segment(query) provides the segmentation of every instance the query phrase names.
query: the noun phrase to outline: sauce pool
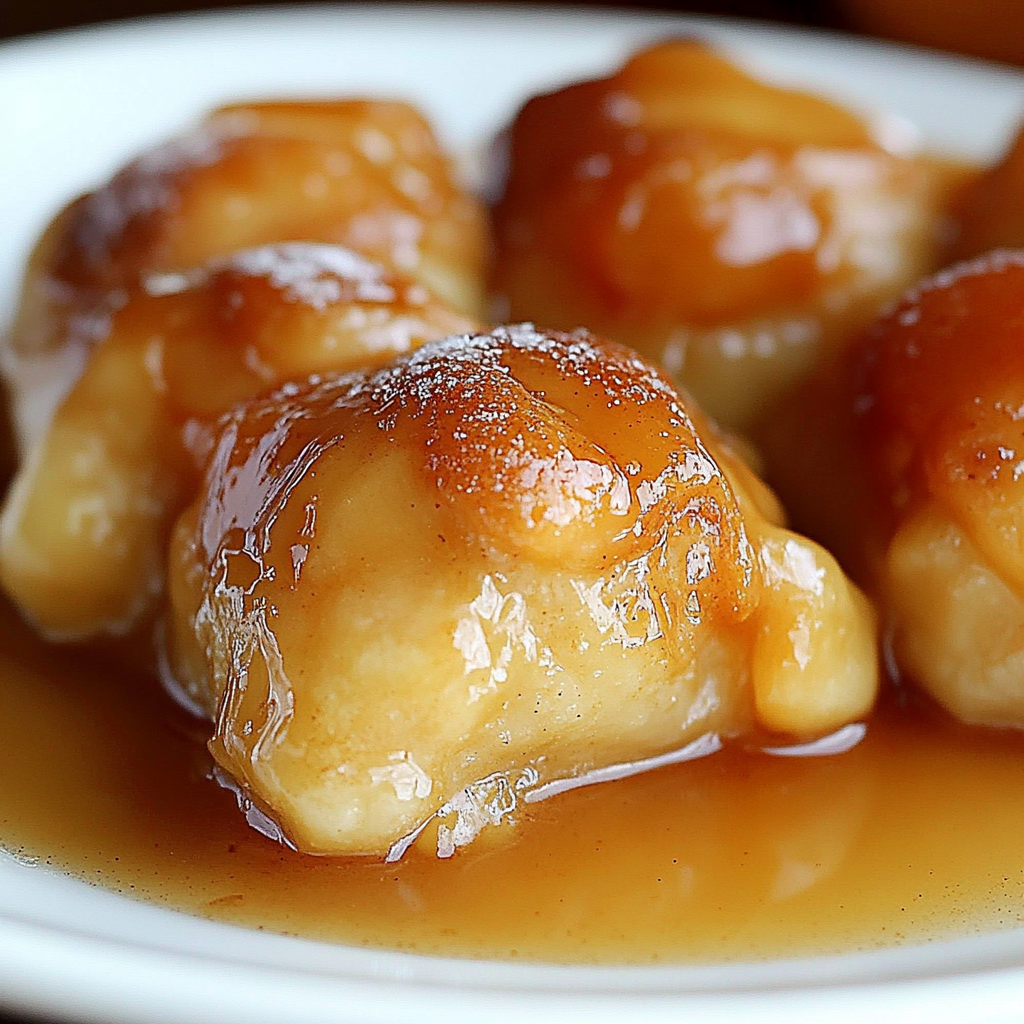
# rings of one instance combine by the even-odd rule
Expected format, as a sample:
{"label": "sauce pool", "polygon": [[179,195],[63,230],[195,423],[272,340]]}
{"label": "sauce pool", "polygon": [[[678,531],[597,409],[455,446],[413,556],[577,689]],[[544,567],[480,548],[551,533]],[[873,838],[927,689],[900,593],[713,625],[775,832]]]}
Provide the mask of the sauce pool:
{"label": "sauce pool", "polygon": [[573,963],[636,964],[698,962],[834,953],[941,939],[1024,925],[1024,733],[963,728],[927,704],[887,694],[859,746],[844,754],[821,758],[782,758],[730,748],[707,758],[529,805],[506,844],[481,838],[445,862],[412,850],[401,863],[304,857],[248,828],[231,794],[213,783],[201,725],[178,711],[153,683],[98,658],[44,645],[4,606],[0,607],[0,843],[11,851],[102,887],[203,917],[314,939],[431,954]]}

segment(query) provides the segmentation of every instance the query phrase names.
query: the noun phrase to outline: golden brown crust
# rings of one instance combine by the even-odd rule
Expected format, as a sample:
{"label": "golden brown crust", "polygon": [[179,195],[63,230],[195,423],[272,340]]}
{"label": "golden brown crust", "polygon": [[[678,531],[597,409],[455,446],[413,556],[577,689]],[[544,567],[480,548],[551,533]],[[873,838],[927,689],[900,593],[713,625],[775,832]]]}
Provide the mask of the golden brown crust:
{"label": "golden brown crust", "polygon": [[509,175],[495,213],[497,256],[495,284],[512,314],[569,329],[580,323],[634,346],[668,367],[712,414],[731,427],[746,425],[815,364],[821,352],[838,347],[884,303],[931,267],[942,189],[932,168],[884,150],[861,119],[825,99],[757,82],[719,54],[694,41],[674,41],[641,51],[609,78],[582,83],[527,102],[509,131]]}
{"label": "golden brown crust", "polygon": [[[1024,399],[1024,251],[1000,251],[948,269],[920,284],[869,332],[861,354],[864,383],[860,398],[873,464],[891,513],[900,518],[926,500],[937,500],[972,534],[989,537],[997,520],[1014,514],[1024,501],[1024,433],[1021,422]],[[1024,541],[1017,541],[1009,521],[1000,533],[1021,550],[1014,556],[1024,570]],[[1008,555],[1005,550],[990,556],[1003,563]]]}
{"label": "golden brown crust", "polygon": [[[699,437],[690,415],[665,380],[629,350],[579,333],[536,332],[529,324],[437,342],[376,372],[294,386],[241,410],[227,429],[206,479],[208,518],[200,525],[204,539],[224,537],[236,522],[258,529],[233,503],[238,500],[271,523],[288,494],[291,477],[308,473],[321,451],[373,425],[410,456],[448,509],[466,544],[480,544],[500,561],[520,557],[565,568],[611,569],[641,557],[651,559],[651,581],[677,624],[692,610],[722,607],[727,615],[745,618],[756,585],[751,549],[730,483]],[[691,587],[676,591],[690,565]],[[207,544],[205,558],[215,561],[217,546]]]}
{"label": "golden brown crust", "polygon": [[1020,667],[1024,660],[1024,395],[1024,250],[1001,250],[951,268],[923,282],[873,328],[860,351],[862,386],[858,402],[863,442],[882,502],[876,585],[893,630],[893,648],[901,669],[964,720],[995,725],[1024,724],[1024,692]]}
{"label": "golden brown crust", "polygon": [[7,370],[14,387],[16,420],[25,457],[0,521],[0,575],[9,594],[45,633],[64,638],[130,630],[160,597],[165,544],[171,521],[190,496],[209,450],[215,420],[234,403],[313,372],[379,364],[430,339],[473,328],[474,324],[435,299],[422,284],[395,274],[341,247],[310,243],[289,243],[240,251],[188,273],[153,273],[86,317],[75,317],[61,347],[44,352],[9,352]]}
{"label": "golden brown crust", "polygon": [[433,342],[381,369],[297,383],[237,408],[224,420],[198,500],[179,518],[170,549],[170,663],[189,700],[216,719],[212,750],[219,764],[305,851],[380,853],[433,818],[442,855],[506,818],[529,789],[676,750],[706,734],[746,734],[754,725],[799,736],[821,735],[868,711],[877,685],[872,612],[825,552],[761,517],[777,510],[691,404],[633,352],[582,333],[562,334],[520,325]]}
{"label": "golden brown crust", "polygon": [[287,241],[308,241],[345,245],[397,272],[423,281],[457,309],[477,314],[486,248],[485,224],[480,206],[456,183],[453,170],[424,118],[413,107],[397,102],[347,100],[343,101],[254,103],[223,108],[210,114],[199,126],[153,149],[126,166],[103,187],[76,200],[58,216],[40,242],[30,264],[13,343],[27,353],[60,343],[67,317],[154,272],[190,270],[240,249]]}

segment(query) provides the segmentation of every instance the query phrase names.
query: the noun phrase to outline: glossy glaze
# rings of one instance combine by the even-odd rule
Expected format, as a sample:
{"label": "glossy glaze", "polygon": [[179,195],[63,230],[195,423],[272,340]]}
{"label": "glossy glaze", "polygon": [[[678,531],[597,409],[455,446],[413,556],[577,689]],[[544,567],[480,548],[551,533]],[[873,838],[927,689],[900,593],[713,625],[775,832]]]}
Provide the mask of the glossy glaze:
{"label": "glossy glaze", "polygon": [[[0,571],[5,589],[44,633],[57,640],[145,631],[162,593],[164,550],[170,520],[190,497],[195,465],[201,466],[210,422],[233,403],[292,377],[375,362],[426,340],[475,326],[455,309],[479,310],[486,244],[483,210],[456,182],[452,168],[423,116],[405,103],[348,100],[252,103],[214,110],[201,124],[142,155],[95,192],[80,197],[53,219],[29,260],[15,322],[0,351],[21,463],[0,527]],[[369,267],[341,245],[378,262]]]}
{"label": "glossy glaze", "polygon": [[912,674],[967,721],[1024,725],[1024,539],[1021,529],[1024,486],[1024,250],[1004,250],[953,267],[920,284],[871,330],[859,352],[860,394],[857,401],[868,464],[879,489],[884,556],[875,568],[880,599],[893,619],[896,654]]}
{"label": "glossy glaze", "polygon": [[581,324],[636,347],[670,369],[712,415],[731,428],[748,426],[869,320],[878,308],[934,265],[948,184],[935,166],[897,151],[895,140],[853,114],[822,98],[756,81],[723,56],[695,41],[673,41],[642,50],[609,78],[586,82],[528,101],[508,131],[507,173],[495,211],[496,289],[513,315],[568,329]]}
{"label": "glossy glaze", "polygon": [[196,126],[138,157],[99,189],[76,200],[57,216],[39,241],[29,264],[11,344],[25,354],[63,345],[67,318],[151,272],[190,270],[240,249],[291,240],[339,244],[353,249],[397,272],[420,280],[453,305],[472,315],[478,313],[486,236],[480,205],[458,186],[451,167],[425,118],[410,105],[385,101],[341,100],[239,104],[214,111]]}
{"label": "glossy glaze", "polygon": [[[378,861],[305,857],[272,843],[247,827],[234,807],[234,796],[216,787],[204,743],[207,725],[184,717],[155,691],[150,681],[112,672],[110,664],[43,648],[5,610],[0,614],[0,703],[11,743],[0,749],[0,841],[24,857],[42,856],[65,870],[113,888],[224,920],[348,942],[453,954],[615,963],[780,955],[860,948],[1020,924],[1020,734],[963,730],[929,708],[886,704],[854,751],[824,760],[784,759],[732,748],[695,763],[517,808],[510,843],[478,842],[442,862],[411,848],[404,861],[384,869]],[[470,502],[455,516],[465,540],[544,564],[566,562],[592,567],[601,546],[564,527],[585,522],[600,541],[620,513],[624,479],[630,489],[618,450],[609,455],[601,426],[561,418],[572,399],[545,408],[552,383],[525,388],[541,399],[526,429],[540,442],[528,453],[544,486],[505,505],[474,508]],[[271,336],[263,323],[226,363],[200,344],[193,353],[204,374],[185,359],[164,361],[175,402],[191,412],[192,423],[214,412],[206,387],[243,397],[250,379],[269,380],[261,343]],[[811,201],[795,211],[786,207],[789,172],[768,175],[768,213],[797,233],[783,260],[780,295],[785,305],[806,294],[811,273],[801,232],[822,210]],[[433,468],[451,492],[470,495],[520,480],[481,446],[476,461],[443,456]],[[713,479],[715,516],[705,514],[704,524],[734,526],[737,508],[747,501],[774,519],[773,504],[736,463]],[[297,541],[273,556],[278,577],[294,590],[313,575],[310,550],[323,525],[306,501],[291,524]],[[713,612],[721,605],[735,615],[751,597],[743,558],[725,559],[724,585],[707,587]],[[654,231],[653,243],[638,255],[622,247],[625,283],[658,285],[666,247]],[[115,218],[130,221],[124,242],[161,234],[122,214],[143,194],[129,174],[106,196],[116,204],[129,197]],[[805,97],[772,127],[783,136],[827,107]],[[864,146],[863,129],[840,116],[819,141]],[[260,117],[270,137],[285,123],[292,134],[305,115],[289,104],[288,113],[260,107]],[[761,359],[786,335],[765,339],[758,322],[737,341]],[[365,534],[377,533],[374,545],[399,547],[409,541],[381,519],[364,521]],[[162,274],[151,298],[171,298],[193,286],[190,275]],[[699,300],[713,312],[731,311],[714,280],[700,282]],[[737,316],[768,278],[742,279],[735,291]],[[93,233],[96,267],[109,263],[121,242]],[[210,435],[202,429],[183,439],[186,460],[204,452]],[[317,368],[300,343],[285,375]],[[568,467],[545,456],[569,442],[579,448]],[[386,235],[386,258],[401,262],[401,231]],[[443,558],[423,558],[422,577],[445,563]],[[242,300],[256,310],[263,284]],[[244,296],[250,287],[235,280],[230,293]],[[296,334],[316,348],[324,335]],[[245,809],[264,828],[268,825],[251,803]],[[727,163],[748,162],[725,146]],[[307,191],[322,192],[322,183],[302,181]],[[738,79],[721,76],[725,94]],[[201,178],[201,154],[189,171]],[[216,698],[197,694],[211,712]]]}
{"label": "glossy glaze", "polygon": [[634,352],[578,332],[569,336],[520,325],[431,343],[375,372],[312,380],[236,408],[223,424],[199,497],[176,526],[171,551],[171,667],[194,702],[217,720],[212,749],[219,764],[308,852],[383,853],[436,814],[437,852],[468,842],[547,786],[572,783],[591,772],[674,752],[705,736],[747,734],[754,727],[810,738],[844,727],[871,708],[877,684],[874,613],[824,550],[779,527],[777,505],[692,404]]}
{"label": "glossy glaze", "polygon": [[150,274],[70,321],[61,344],[50,351],[27,353],[14,346],[6,361],[23,458],[0,518],[0,577],[7,592],[42,631],[55,639],[127,634],[144,627],[161,600],[167,537],[175,516],[192,497],[208,452],[213,424],[234,403],[311,372],[378,364],[425,341],[475,326],[435,298],[420,282],[389,272],[341,246],[294,242],[243,250],[185,273]]}

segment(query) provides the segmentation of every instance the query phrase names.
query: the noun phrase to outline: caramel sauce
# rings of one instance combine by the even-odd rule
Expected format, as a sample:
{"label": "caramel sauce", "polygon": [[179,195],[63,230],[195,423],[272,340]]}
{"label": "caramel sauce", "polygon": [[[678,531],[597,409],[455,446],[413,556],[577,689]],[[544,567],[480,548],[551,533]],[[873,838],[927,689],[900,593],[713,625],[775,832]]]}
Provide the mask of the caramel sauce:
{"label": "caramel sauce", "polygon": [[[412,848],[401,862],[301,855],[249,827],[232,794],[215,783],[205,723],[188,717],[148,680],[95,653],[46,646],[3,604],[0,608],[0,842],[14,853],[111,890],[211,919],[316,939],[431,954],[588,963],[691,962],[829,953],[931,940],[1024,925],[1024,732],[968,729],[906,691],[887,691],[862,743],[846,753],[820,758],[783,757],[735,745],[704,759],[528,805],[496,836],[488,831],[447,861]],[[802,188],[799,156],[806,145],[857,150],[839,163],[881,182],[893,208],[919,200],[925,211],[906,238],[887,240],[910,278],[947,187],[924,164],[902,162],[878,150],[858,120],[815,98],[787,93],[764,138],[745,121],[772,97],[714,57],[695,50],[696,68],[717,90],[709,126],[658,93],[673,59],[672,47],[651,51],[590,114],[605,119],[602,151],[564,159],[572,204],[553,202],[552,249],[574,238],[572,218],[589,203],[601,216],[580,216],[584,275],[575,300],[628,340],[669,361],[665,335],[681,324],[700,332],[725,319],[753,332],[784,329],[793,308],[813,299],[822,284],[814,248],[845,188],[807,189],[796,212],[759,196],[757,210],[784,214],[800,228],[786,249],[765,254],[749,248],[748,216],[724,217],[733,234],[711,232],[699,185],[719,166]],[[115,264],[132,256],[142,269],[180,270],[238,246],[295,235],[279,228],[278,213],[299,203],[299,237],[373,242],[368,251],[389,265],[417,264],[420,275],[463,309],[479,300],[449,263],[480,263],[480,212],[445,180],[446,162],[425,131],[397,132],[411,112],[366,104],[326,111],[317,105],[259,105],[223,110],[197,134],[129,167],[102,193],[69,206],[40,245],[34,262],[82,293],[125,282]],[[323,117],[343,117],[359,138],[362,196],[405,196],[371,224],[349,225],[352,169],[323,138]],[[529,315],[537,317],[568,287],[560,273],[526,260],[517,282],[536,289]],[[34,352],[68,310],[42,308],[27,290],[20,327]],[[239,183],[248,176],[273,178],[272,200],[237,233]],[[710,271],[675,309],[679,268],[665,253],[698,252]],[[694,192],[699,216],[679,221],[646,218],[643,204]],[[220,374],[196,375],[194,355],[166,364],[186,406],[197,398],[186,386]],[[154,183],[177,198],[135,218],[127,214],[143,185]],[[423,253],[402,250],[403,226],[416,213],[431,227]],[[883,281],[848,298],[848,312],[872,311],[895,282]],[[572,432],[541,417],[538,445],[552,447]],[[370,107],[394,120],[395,136],[364,131]],[[259,308],[262,286],[226,278],[225,287]],[[411,147],[403,174],[383,178],[397,147]],[[624,310],[654,306],[651,323],[616,322]],[[805,341],[831,329],[825,301]],[[505,241],[514,248],[530,233],[511,217]],[[739,425],[757,410],[717,408],[712,410]],[[802,357],[778,373],[785,382],[807,368]],[[635,180],[643,182],[642,203],[626,202]],[[759,307],[764,292],[775,293],[779,309]],[[320,215],[325,198],[337,206],[329,223]],[[205,226],[201,236],[183,230],[190,219]],[[552,166],[538,162],[546,194]],[[715,259],[722,238],[737,244]],[[605,188],[615,201],[591,202]],[[117,217],[100,216],[113,200]]]}
{"label": "caramel sauce", "polygon": [[0,749],[0,841],[12,851],[106,888],[207,918],[322,940],[435,954],[588,963],[682,962],[830,953],[936,939],[1024,925],[1024,733],[965,728],[923,704],[886,697],[861,744],[848,753],[824,758],[786,758],[729,749],[699,761],[571,793],[531,806],[517,821],[513,842],[487,846],[484,837],[445,862],[412,851],[397,865],[376,860],[315,858],[294,853],[248,827],[229,793],[212,782],[202,725],[182,714],[152,683],[79,651],[47,647],[4,606],[0,611],[0,716],[6,735]]}

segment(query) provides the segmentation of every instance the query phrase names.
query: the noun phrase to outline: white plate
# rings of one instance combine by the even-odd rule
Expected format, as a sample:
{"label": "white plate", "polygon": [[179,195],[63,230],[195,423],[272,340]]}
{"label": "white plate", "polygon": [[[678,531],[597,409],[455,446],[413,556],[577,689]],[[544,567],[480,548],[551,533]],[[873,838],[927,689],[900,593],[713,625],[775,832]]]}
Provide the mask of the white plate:
{"label": "white plate", "polygon": [[[917,125],[932,148],[980,158],[995,156],[1024,112],[1024,75],[1013,71],[837,37],[693,18],[570,11],[418,8],[299,9],[146,21],[0,45],[0,321],[10,315],[20,267],[36,234],[62,202],[101,181],[126,158],[218,103],[261,95],[379,94],[412,98],[430,113],[451,145],[465,149],[486,140],[529,92],[609,68],[637,43],[668,33],[696,33],[716,39],[750,65],[780,80],[807,84],[870,112],[884,109]],[[954,942],[843,957],[699,968],[630,969],[538,967],[445,960],[335,947],[217,925],[125,899],[0,855],[0,1006],[85,1020],[178,1024],[327,1021],[587,1021],[836,1021],[1024,1021],[1024,929]]]}

